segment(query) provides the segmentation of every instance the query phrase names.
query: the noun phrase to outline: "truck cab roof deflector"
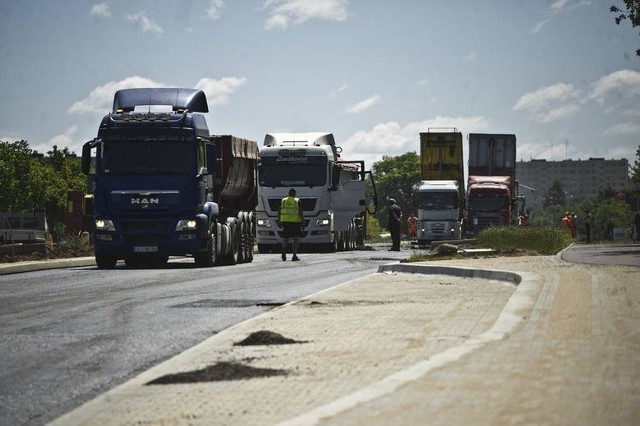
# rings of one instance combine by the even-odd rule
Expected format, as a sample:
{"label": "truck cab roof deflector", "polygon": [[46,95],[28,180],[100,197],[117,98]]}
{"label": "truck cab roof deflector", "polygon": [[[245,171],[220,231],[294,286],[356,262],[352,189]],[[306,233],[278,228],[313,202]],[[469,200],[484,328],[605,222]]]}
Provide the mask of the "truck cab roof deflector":
{"label": "truck cab roof deflector", "polygon": [[209,112],[206,96],[202,90],[181,88],[138,88],[134,89],[124,89],[117,91],[114,97],[113,109],[113,113],[122,112],[130,112],[134,110],[136,106],[157,105],[167,105],[171,106],[173,111],[184,111],[204,113]]}

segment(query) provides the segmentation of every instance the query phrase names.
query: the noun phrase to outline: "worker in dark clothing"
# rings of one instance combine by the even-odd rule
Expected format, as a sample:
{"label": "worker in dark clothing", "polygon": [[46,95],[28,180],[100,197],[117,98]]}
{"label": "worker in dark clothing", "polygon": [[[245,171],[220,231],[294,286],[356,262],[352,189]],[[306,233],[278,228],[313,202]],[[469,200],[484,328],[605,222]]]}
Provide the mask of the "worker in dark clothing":
{"label": "worker in dark clothing", "polygon": [[400,230],[401,230],[403,221],[401,208],[396,203],[395,199],[391,198],[389,201],[389,207],[388,228],[390,232],[392,241],[392,247],[388,251],[400,251]]}
{"label": "worker in dark clothing", "polygon": [[640,242],[640,210],[636,212],[634,217],[635,233],[635,240],[636,242]]}
{"label": "worker in dark clothing", "polygon": [[586,212],[585,222],[585,226],[586,242],[587,244],[591,243],[591,234],[592,216],[588,209]]}
{"label": "worker in dark clothing", "polygon": [[606,238],[609,240],[613,240],[614,236],[614,230],[615,226],[612,220],[610,218],[607,222],[606,227]]}

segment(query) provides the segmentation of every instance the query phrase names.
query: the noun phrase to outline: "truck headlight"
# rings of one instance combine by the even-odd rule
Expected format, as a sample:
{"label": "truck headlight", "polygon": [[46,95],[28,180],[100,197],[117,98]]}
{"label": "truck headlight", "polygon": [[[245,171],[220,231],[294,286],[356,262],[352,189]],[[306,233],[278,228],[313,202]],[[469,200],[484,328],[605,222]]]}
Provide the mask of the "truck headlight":
{"label": "truck headlight", "polygon": [[328,218],[324,218],[322,219],[318,219],[316,222],[316,226],[329,226],[330,224],[330,219]]}
{"label": "truck headlight", "polygon": [[192,219],[187,219],[189,220],[179,220],[177,223],[175,230],[178,231],[188,231],[195,230],[197,226],[196,220]]}
{"label": "truck headlight", "polygon": [[257,226],[260,227],[271,228],[271,224],[269,220],[265,219],[258,219],[257,222]]}
{"label": "truck headlight", "polygon": [[95,221],[95,226],[97,231],[114,231],[116,230],[112,220],[106,220],[100,219]]}

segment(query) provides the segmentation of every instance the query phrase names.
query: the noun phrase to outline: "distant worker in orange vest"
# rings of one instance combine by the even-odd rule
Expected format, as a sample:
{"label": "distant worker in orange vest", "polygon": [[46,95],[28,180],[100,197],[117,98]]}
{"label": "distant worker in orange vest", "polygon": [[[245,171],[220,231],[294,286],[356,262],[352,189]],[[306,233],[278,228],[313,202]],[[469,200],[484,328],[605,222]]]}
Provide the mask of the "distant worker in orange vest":
{"label": "distant worker in orange vest", "polygon": [[577,220],[577,216],[572,210],[569,214],[569,221],[568,223],[570,232],[573,238],[575,239],[577,235],[577,223],[576,225]]}
{"label": "distant worker in orange vest", "polygon": [[417,220],[416,216],[412,213],[411,213],[407,220],[408,222],[408,234],[410,239],[414,239],[416,238],[417,228]]}
{"label": "distant worker in orange vest", "polygon": [[562,229],[568,229],[569,227],[569,211],[566,211],[564,216],[561,221],[561,225]]}

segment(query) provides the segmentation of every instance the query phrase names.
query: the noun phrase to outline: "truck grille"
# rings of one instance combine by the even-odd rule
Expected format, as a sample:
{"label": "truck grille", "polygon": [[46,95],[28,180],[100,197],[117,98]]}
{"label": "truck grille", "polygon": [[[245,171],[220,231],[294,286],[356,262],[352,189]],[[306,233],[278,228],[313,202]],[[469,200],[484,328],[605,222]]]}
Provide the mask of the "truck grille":
{"label": "truck grille", "polygon": [[157,220],[150,221],[148,220],[129,220],[122,223],[124,232],[149,231],[167,231],[167,221]]}
{"label": "truck grille", "polygon": [[125,241],[129,244],[136,245],[159,245],[168,242],[167,236],[162,235],[125,235],[124,237]]}
{"label": "truck grille", "polygon": [[502,224],[501,219],[503,218],[499,217],[479,217],[478,220],[477,228],[480,229],[488,228],[490,226],[501,226]]}
{"label": "truck grille", "polygon": [[445,223],[443,222],[437,222],[435,223],[431,223],[430,226],[430,231],[435,234],[443,234],[445,231]]}

